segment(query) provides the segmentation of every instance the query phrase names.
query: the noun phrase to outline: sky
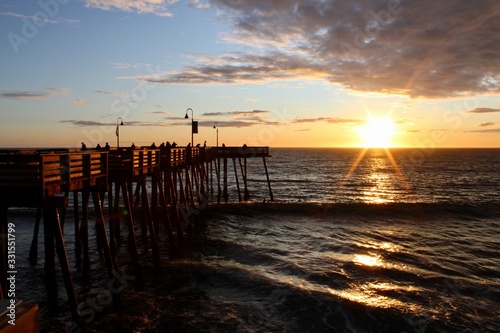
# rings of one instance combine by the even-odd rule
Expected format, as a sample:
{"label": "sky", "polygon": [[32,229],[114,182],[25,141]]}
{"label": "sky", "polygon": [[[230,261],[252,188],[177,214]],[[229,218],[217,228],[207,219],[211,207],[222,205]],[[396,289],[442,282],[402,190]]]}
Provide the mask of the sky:
{"label": "sky", "polygon": [[500,147],[500,2],[496,0],[465,1],[461,0],[351,0],[274,0],[262,1],[240,0],[3,0],[0,5],[0,148],[44,147],[79,147],[82,141],[89,147],[108,142],[112,147],[117,145],[116,126],[123,120],[119,129],[121,146],[158,144],[167,141],[185,145],[191,141],[191,120],[199,121],[199,130],[193,142],[216,146],[217,134],[219,144],[282,147],[360,147],[373,145],[422,148],[449,147]]}

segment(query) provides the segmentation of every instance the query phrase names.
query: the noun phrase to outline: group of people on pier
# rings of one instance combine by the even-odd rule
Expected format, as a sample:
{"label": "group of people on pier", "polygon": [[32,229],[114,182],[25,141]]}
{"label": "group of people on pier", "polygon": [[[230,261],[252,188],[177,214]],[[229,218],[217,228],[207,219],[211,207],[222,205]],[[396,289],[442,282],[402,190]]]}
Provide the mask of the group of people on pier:
{"label": "group of people on pier", "polygon": [[[153,149],[158,148],[162,149],[163,148],[175,148],[179,146],[177,144],[174,140],[173,144],[168,141],[165,142],[167,143],[163,142],[157,147],[155,143],[154,142],[149,146],[144,146],[141,148],[149,148]],[[104,147],[103,147],[98,143],[94,149],[97,150],[103,150],[107,151],[111,150],[111,147],[107,141]],[[87,146],[83,141],[81,144],[81,150],[83,151],[88,150]],[[139,148],[133,142],[132,145],[128,148],[134,149],[138,149]],[[186,147],[187,148],[191,148],[191,143],[188,143]],[[200,143],[199,142],[196,146],[198,148],[202,147]],[[203,146],[205,148],[207,147],[206,142],[205,140]],[[222,146],[225,147],[224,143]]]}

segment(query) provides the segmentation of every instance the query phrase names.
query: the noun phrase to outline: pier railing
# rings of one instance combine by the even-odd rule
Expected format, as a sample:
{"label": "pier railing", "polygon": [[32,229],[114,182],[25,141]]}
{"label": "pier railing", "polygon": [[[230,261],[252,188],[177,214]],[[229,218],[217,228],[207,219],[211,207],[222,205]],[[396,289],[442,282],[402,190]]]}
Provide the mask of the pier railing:
{"label": "pier railing", "polygon": [[132,178],[136,176],[149,174],[159,168],[160,164],[160,149],[122,149],[118,150],[113,150],[109,151],[109,170],[110,180],[117,180]]}
{"label": "pier railing", "polygon": [[0,150],[0,199],[3,206],[41,206],[45,198],[87,187],[107,183],[108,167],[107,152],[97,152],[93,151],[77,153],[59,153],[31,150]]}

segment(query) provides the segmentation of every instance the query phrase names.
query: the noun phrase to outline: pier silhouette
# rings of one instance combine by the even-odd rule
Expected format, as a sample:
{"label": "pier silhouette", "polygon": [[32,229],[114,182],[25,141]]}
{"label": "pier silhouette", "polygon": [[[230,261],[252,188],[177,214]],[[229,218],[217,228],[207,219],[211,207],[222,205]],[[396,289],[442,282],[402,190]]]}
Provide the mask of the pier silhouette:
{"label": "pier silhouette", "polygon": [[[12,207],[28,207],[37,209],[29,258],[32,263],[37,263],[39,228],[43,216],[43,231],[45,264],[44,268],[48,307],[54,313],[58,307],[58,292],[55,257],[58,257],[73,322],[81,324],[78,302],[64,239],[65,212],[70,202],[73,206],[76,266],[81,268],[81,282],[86,288],[91,285],[91,268],[89,236],[89,203],[92,198],[95,220],[97,250],[103,253],[110,284],[116,280],[116,266],[117,246],[121,243],[123,225],[127,230],[127,242],[131,263],[134,268],[136,288],[141,289],[143,282],[141,257],[151,255],[155,266],[161,265],[158,233],[163,229],[167,235],[165,239],[173,251],[187,241],[196,216],[213,200],[228,202],[228,163],[232,160],[239,202],[250,199],[247,172],[247,159],[256,158],[262,159],[271,201],[273,197],[266,161],[269,156],[269,147],[252,147],[244,145],[240,147],[173,147],[167,144],[156,147],[87,149],[0,149],[0,230],[3,240],[7,240],[8,218],[8,209]],[[7,241],[2,241],[0,257],[0,298],[7,297],[7,273],[12,270],[7,259]],[[135,225],[140,225],[142,245],[146,251],[139,251],[135,230]],[[120,293],[111,292],[114,306],[120,306]]]}

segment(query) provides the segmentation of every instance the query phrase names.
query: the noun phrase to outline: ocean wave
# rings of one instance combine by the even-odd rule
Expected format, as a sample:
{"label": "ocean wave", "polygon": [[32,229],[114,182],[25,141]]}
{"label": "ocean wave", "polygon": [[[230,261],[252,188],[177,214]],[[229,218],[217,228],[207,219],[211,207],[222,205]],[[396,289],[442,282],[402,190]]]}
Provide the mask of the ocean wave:
{"label": "ocean wave", "polygon": [[311,216],[318,215],[323,216],[336,215],[351,216],[355,217],[364,216],[393,217],[391,218],[406,217],[450,217],[474,220],[479,219],[500,218],[500,202],[491,201],[493,202],[484,202],[472,205],[451,203],[383,203],[379,204],[361,203],[332,203],[310,202],[258,202],[231,204],[218,204],[210,205],[206,212],[210,213],[212,212],[256,215],[263,214],[286,214]]}

